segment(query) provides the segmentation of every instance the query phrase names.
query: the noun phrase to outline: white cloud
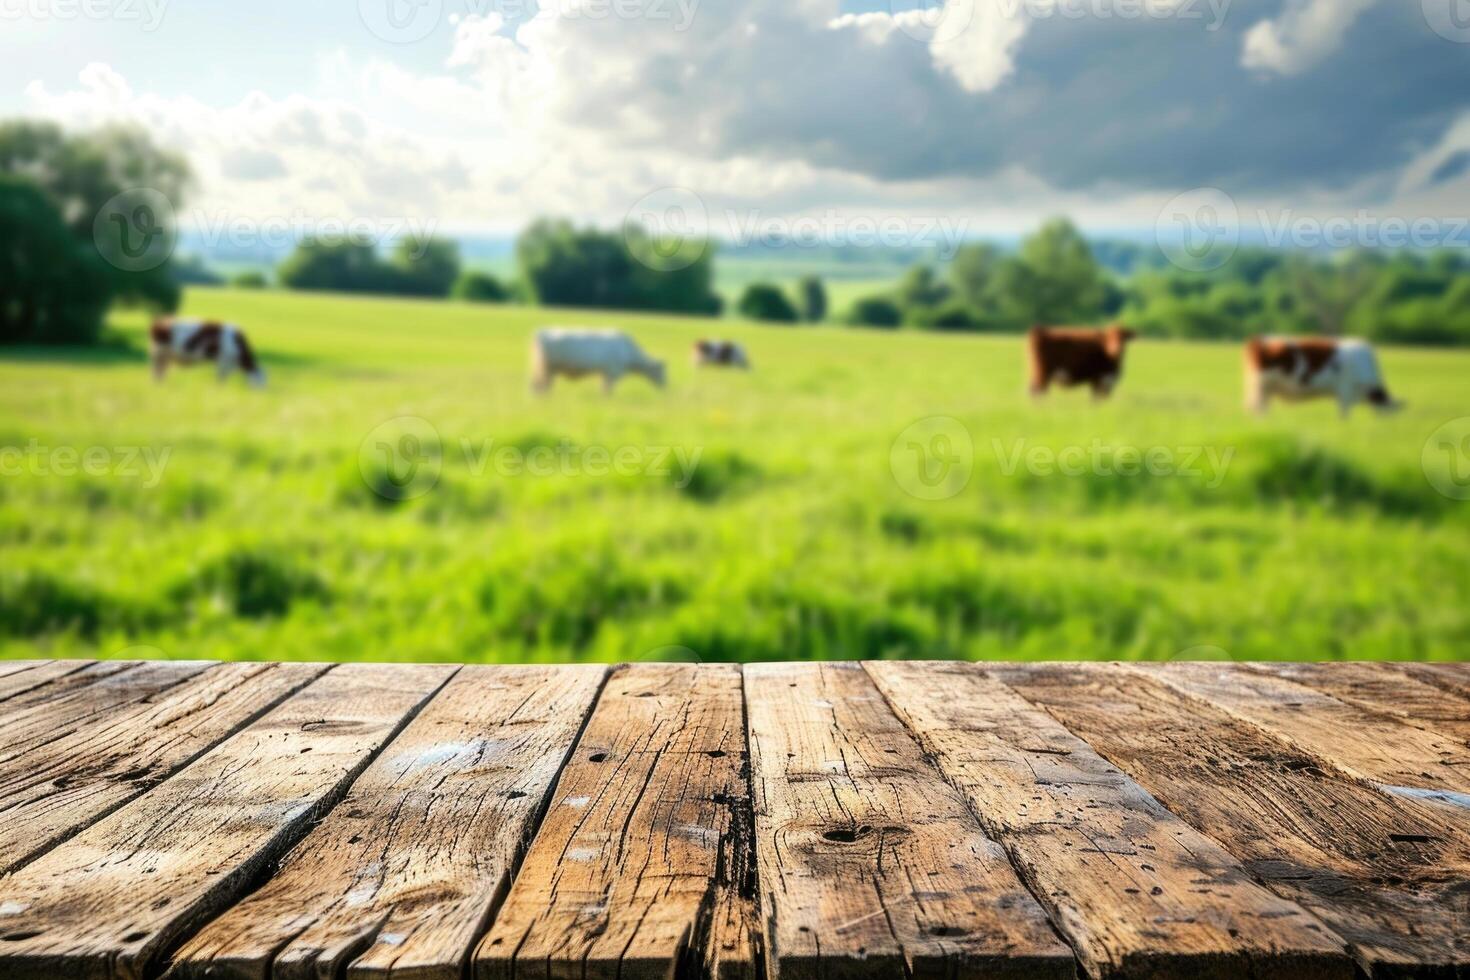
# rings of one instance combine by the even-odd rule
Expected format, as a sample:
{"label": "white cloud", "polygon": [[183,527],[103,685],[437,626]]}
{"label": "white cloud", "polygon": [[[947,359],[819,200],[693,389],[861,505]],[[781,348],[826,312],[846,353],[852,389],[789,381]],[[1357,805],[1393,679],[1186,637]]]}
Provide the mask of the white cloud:
{"label": "white cloud", "polygon": [[1258,22],[1245,35],[1241,62],[1245,67],[1287,75],[1299,74],[1315,66],[1336,52],[1342,45],[1347,33],[1360,16],[1378,0],[1288,0],[1288,6],[1279,17]]}
{"label": "white cloud", "polygon": [[[998,3],[993,0],[946,0],[930,48],[935,64],[950,72],[966,91],[977,93],[992,91],[1014,71],[1013,55],[1029,26],[1023,4]],[[949,24],[959,25],[951,30]]]}
{"label": "white cloud", "polygon": [[[143,91],[107,65],[89,65],[72,88],[28,87],[29,111],[78,125],[134,120],[188,155],[200,177],[197,206],[263,215],[295,210],[334,216],[425,216],[467,228],[512,229],[540,213],[615,224],[647,193],[669,186],[694,187],[715,213],[735,207],[779,216],[846,207],[866,215],[915,212],[971,215],[981,229],[1031,224],[1044,213],[1069,212],[1094,223],[1152,225],[1151,203],[1196,185],[1225,186],[1243,202],[1284,187],[1342,199],[1372,185],[1391,189],[1400,172],[1470,104],[1447,80],[1463,72],[1462,53],[1435,37],[1385,33],[1418,24],[1360,0],[1329,4],[1338,14],[1350,8],[1373,21],[1351,37],[1351,57],[1325,57],[1349,38],[1320,24],[1322,1],[1234,0],[1257,11],[1231,34],[1191,21],[1032,17],[1027,4],[988,0],[949,0],[937,25],[917,11],[841,15],[836,0],[703,0],[686,23],[670,0],[648,0],[669,18],[604,16],[559,0],[513,29],[496,15],[461,17],[436,69],[330,51],[317,57],[312,83],[294,96],[251,93],[229,105]],[[1263,84],[1240,70],[1244,26],[1273,11],[1277,18],[1255,23],[1257,69],[1276,71],[1321,59],[1311,80]],[[1421,167],[1430,176],[1455,163],[1458,143]],[[1414,75],[1394,70],[1412,53]]]}

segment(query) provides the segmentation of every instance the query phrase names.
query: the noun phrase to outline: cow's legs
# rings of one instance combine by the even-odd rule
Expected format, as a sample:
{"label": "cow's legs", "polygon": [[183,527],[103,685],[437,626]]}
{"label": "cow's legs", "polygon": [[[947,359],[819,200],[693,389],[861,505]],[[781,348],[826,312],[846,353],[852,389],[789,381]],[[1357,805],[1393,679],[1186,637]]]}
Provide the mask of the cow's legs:
{"label": "cow's legs", "polygon": [[1247,411],[1252,411],[1258,414],[1264,414],[1266,410],[1266,398],[1261,378],[1258,372],[1247,368],[1244,383],[1244,403]]}
{"label": "cow's legs", "polygon": [[603,374],[603,390],[605,395],[612,395],[619,379],[619,375],[615,372],[608,371]]}
{"label": "cow's legs", "polygon": [[165,378],[168,362],[167,354],[161,350],[156,349],[152,352],[151,361],[152,375],[155,382],[162,382]]}

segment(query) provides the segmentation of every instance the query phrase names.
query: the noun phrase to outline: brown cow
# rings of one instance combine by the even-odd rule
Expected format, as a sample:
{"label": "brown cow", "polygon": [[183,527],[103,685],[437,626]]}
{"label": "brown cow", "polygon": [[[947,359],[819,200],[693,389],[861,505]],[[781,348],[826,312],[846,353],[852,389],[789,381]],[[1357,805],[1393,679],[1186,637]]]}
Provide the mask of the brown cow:
{"label": "brown cow", "polygon": [[1244,345],[1246,408],[1265,413],[1271,398],[1296,401],[1327,397],[1336,398],[1341,416],[1346,417],[1357,402],[1364,401],[1380,411],[1394,411],[1402,405],[1388,394],[1373,347],[1362,340],[1315,337],[1256,337]]}
{"label": "brown cow", "polygon": [[159,318],[150,329],[150,354],[155,379],[162,381],[170,364],[187,365],[202,362],[214,363],[219,379],[223,382],[235,369],[241,371],[253,386],[262,386],[266,378],[244,333],[235,325],[178,318]]}
{"label": "brown cow", "polygon": [[1064,386],[1091,385],[1095,398],[1103,398],[1111,393],[1121,376],[1126,343],[1137,336],[1133,330],[1114,324],[1104,329],[1034,326],[1029,334],[1030,376],[1030,390],[1033,395],[1041,395],[1054,383]]}

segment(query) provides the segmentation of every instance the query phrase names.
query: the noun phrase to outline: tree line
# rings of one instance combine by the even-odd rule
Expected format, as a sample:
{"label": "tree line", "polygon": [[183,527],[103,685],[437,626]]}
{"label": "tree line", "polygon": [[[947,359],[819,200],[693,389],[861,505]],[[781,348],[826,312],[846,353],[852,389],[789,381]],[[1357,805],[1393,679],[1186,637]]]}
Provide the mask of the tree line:
{"label": "tree line", "polygon": [[[733,306],[737,316],[774,324],[837,322],[873,328],[1015,333],[1036,324],[1091,324],[1120,321],[1149,336],[1228,339],[1266,333],[1352,334],[1386,342],[1470,345],[1470,262],[1463,249],[1360,251],[1329,254],[1243,248],[1220,269],[1206,273],[1183,271],[1133,243],[1091,242],[1068,220],[1050,220],[1012,250],[977,241],[962,246],[948,263],[914,263],[896,283],[834,310],[821,278],[805,276],[789,286],[759,281],[746,285]],[[144,267],[130,261],[139,239],[174,233],[167,215],[152,215],[148,200],[131,201],[128,188],[150,187],[176,208],[192,183],[185,160],[153,145],[140,131],[114,128],[73,135],[50,123],[25,121],[0,124],[0,343],[84,343],[98,339],[107,310],[116,303],[173,311],[186,284],[220,282],[199,260],[169,255]],[[304,238],[274,272],[282,288],[715,316],[724,309],[714,285],[715,243],[701,240],[658,240],[634,227],[609,231],[541,218],[516,239],[514,280],[464,268],[456,242],[431,236],[407,236],[384,250],[371,240],[350,238]],[[254,271],[235,278],[238,287],[265,287],[266,276]]]}

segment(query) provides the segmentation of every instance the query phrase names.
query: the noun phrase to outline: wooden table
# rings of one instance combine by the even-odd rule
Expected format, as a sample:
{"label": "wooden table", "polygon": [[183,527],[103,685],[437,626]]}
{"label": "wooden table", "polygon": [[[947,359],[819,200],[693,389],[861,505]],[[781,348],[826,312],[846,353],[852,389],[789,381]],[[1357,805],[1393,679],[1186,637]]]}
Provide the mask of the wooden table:
{"label": "wooden table", "polygon": [[504,666],[0,662],[0,977],[508,977],[1057,978],[1082,976],[1265,978],[1470,977],[1470,666],[1347,664],[847,664]]}

